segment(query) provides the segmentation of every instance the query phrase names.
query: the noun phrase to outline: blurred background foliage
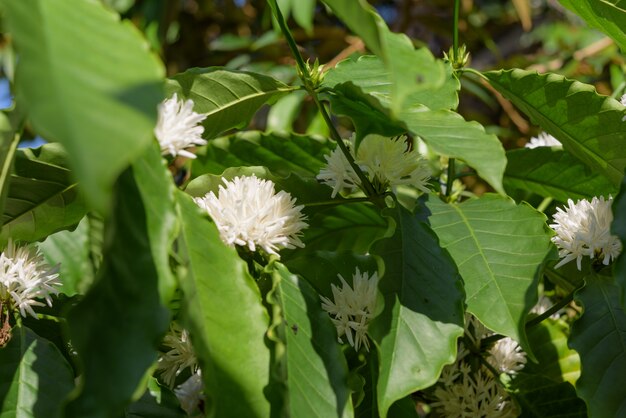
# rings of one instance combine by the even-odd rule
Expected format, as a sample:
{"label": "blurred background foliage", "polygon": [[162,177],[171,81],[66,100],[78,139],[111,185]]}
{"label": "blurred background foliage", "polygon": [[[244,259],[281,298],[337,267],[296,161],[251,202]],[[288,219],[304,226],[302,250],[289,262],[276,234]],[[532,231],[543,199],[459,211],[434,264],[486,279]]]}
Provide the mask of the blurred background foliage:
{"label": "blurred background foliage", "polygon": [[[460,39],[471,53],[470,67],[482,70],[518,67],[543,72],[554,72],[595,86],[599,93],[619,98],[626,88],[626,62],[616,45],[601,33],[588,27],[576,16],[563,8],[557,0],[463,0],[460,21]],[[273,22],[269,8],[264,0],[100,0],[133,22],[145,35],[154,51],[162,58],[169,76],[193,67],[223,66],[230,69],[257,71],[273,76],[287,83],[297,83],[294,60]],[[356,37],[320,3],[313,0],[278,0],[305,58],[317,59],[328,67],[354,54],[366,53],[362,42]],[[452,2],[448,0],[369,0],[394,31],[408,34],[418,46],[426,46],[439,58],[452,45]],[[506,149],[521,147],[532,136],[538,134],[538,127],[533,126],[508,103],[473,79],[463,78],[459,112],[467,119],[479,121],[501,139]],[[253,119],[251,128],[257,129],[327,135],[325,126],[303,92],[297,92],[282,99],[272,109],[266,108]],[[12,55],[10,39],[2,38],[0,55],[4,77],[12,80]],[[346,137],[352,129],[348,119],[337,120]]]}

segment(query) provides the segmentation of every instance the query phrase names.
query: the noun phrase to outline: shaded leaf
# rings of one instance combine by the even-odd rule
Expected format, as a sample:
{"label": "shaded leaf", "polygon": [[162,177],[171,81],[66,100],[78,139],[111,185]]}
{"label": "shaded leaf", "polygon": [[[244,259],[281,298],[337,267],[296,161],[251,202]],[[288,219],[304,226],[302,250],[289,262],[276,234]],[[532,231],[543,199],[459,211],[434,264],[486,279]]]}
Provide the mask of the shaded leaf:
{"label": "shaded leaf", "polygon": [[7,25],[19,54],[16,71],[16,93],[27,106],[28,116],[36,132],[47,139],[62,142],[68,151],[76,177],[81,179],[83,190],[91,204],[102,211],[108,207],[108,200],[114,181],[124,168],[139,156],[152,140],[156,117],[157,105],[162,98],[161,83],[164,69],[131,22],[121,22],[118,15],[106,9],[101,3],[81,0],[25,0],[19,2],[3,1]]}
{"label": "shaded leaf", "polygon": [[[621,189],[613,204],[612,209],[614,220],[611,225],[611,232],[619,237],[622,244],[622,248],[626,248],[626,176],[622,181]],[[626,307],[626,252],[622,251],[615,264],[615,279],[620,291],[620,301],[622,306]]]}
{"label": "shaded leaf", "polygon": [[550,251],[551,243],[545,216],[526,204],[516,205],[512,199],[492,194],[487,194],[479,198],[468,200],[460,204],[447,204],[436,198],[429,199],[427,206],[431,213],[429,220],[442,245],[454,259],[464,282],[466,295],[467,310],[473,314],[486,326],[494,332],[508,336],[519,342],[527,353],[531,353],[525,334],[525,317],[537,301],[537,270]]}
{"label": "shaded leaf", "polygon": [[504,179],[504,185],[507,190],[520,189],[536,193],[544,197],[551,197],[562,202],[569,200],[590,199],[595,196],[615,194],[616,190],[615,186],[605,177],[592,171],[578,160],[565,151],[546,147],[540,147],[533,149],[518,149],[507,152],[508,163],[506,169]]}
{"label": "shaded leaf", "polygon": [[0,241],[5,242],[11,236],[14,240],[27,241],[35,241],[40,240],[57,231],[75,227],[85,214],[87,209],[83,200],[79,193],[77,184],[68,168],[67,155],[60,144],[47,144],[39,148],[33,149],[19,149],[15,155],[14,172],[11,176],[0,235]]}
{"label": "shaded leaf", "polygon": [[426,224],[402,207],[387,212],[396,225],[393,235],[377,242],[372,249],[372,254],[379,256],[384,264],[380,267],[384,273],[378,285],[385,299],[384,311],[370,324],[370,334],[378,344],[380,358],[379,375],[377,386],[378,410],[381,417],[386,417],[389,409],[394,402],[416,391],[430,386],[436,382],[444,365],[452,363],[456,356],[456,341],[463,333],[463,294],[461,280],[453,261],[447,252],[440,247],[436,236]]}
{"label": "shaded leaf", "polygon": [[269,323],[269,318],[262,304],[258,287],[248,272],[246,264],[238,257],[236,250],[223,245],[216,228],[189,197],[181,192],[177,197],[179,212],[182,223],[182,234],[180,243],[183,247],[187,274],[181,282],[192,341],[202,368],[206,395],[211,398],[205,405],[208,416],[259,417],[264,418],[270,416],[270,405],[264,394],[264,390],[269,381],[270,353],[263,340]]}
{"label": "shaded leaf", "polygon": [[207,117],[203,123],[205,129],[203,137],[212,139],[227,130],[234,128],[244,128],[261,106],[278,98],[296,88],[288,86],[273,78],[265,75],[249,72],[228,70],[217,67],[193,68],[174,76],[168,80],[167,90],[170,95],[176,92],[186,98],[194,101],[194,110],[199,113],[206,113]]}
{"label": "shaded leaf", "polygon": [[17,132],[16,126],[22,122],[17,119],[21,119],[21,115],[14,111],[8,112],[0,112],[0,212],[4,214],[4,209],[9,187],[11,171],[16,150],[21,136]]}
{"label": "shaded leaf", "polygon": [[590,26],[600,30],[611,37],[620,47],[626,53],[626,33],[624,28],[626,28],[626,8],[621,0],[559,0],[561,4],[577,14],[585,20]]}
{"label": "shaded leaf", "polygon": [[626,128],[622,120],[626,115],[624,108],[616,100],[598,95],[593,86],[570,80],[556,74],[538,74],[534,72],[515,69],[488,72],[484,73],[491,85],[546,131],[562,143],[566,151],[609,179],[615,186],[619,185],[626,167],[626,149],[623,145],[626,140]]}
{"label": "shaded leaf", "polygon": [[275,264],[274,279],[278,284],[274,297],[279,301],[284,322],[286,347],[288,401],[289,417],[353,417],[348,379],[348,369],[347,364],[337,340],[337,332],[327,313],[322,310],[319,295],[306,281],[290,273],[282,264]]}
{"label": "shaded leaf", "polygon": [[74,376],[71,368],[57,348],[50,342],[40,337],[28,328],[22,327],[13,327],[11,340],[4,348],[0,348],[0,416],[4,418],[14,417],[27,418],[53,418],[62,417],[61,410],[64,399],[74,386]]}
{"label": "shaded leaf", "polygon": [[619,302],[619,291],[612,278],[596,274],[586,277],[586,286],[576,294],[576,300],[582,304],[584,311],[582,316],[573,324],[569,345],[579,353],[582,366],[581,375],[576,384],[577,393],[587,404],[590,417],[617,417],[626,415],[626,386],[621,383],[626,372],[626,315]]}
{"label": "shaded leaf", "polygon": [[585,404],[581,399],[576,396],[576,391],[573,385],[568,382],[557,383],[545,377],[521,372],[515,376],[509,388],[522,408],[521,418],[587,418],[587,413]]}
{"label": "shaded leaf", "polygon": [[119,416],[141,383],[147,370],[157,358],[158,342],[167,329],[169,322],[169,313],[164,306],[174,294],[173,277],[169,270],[168,259],[174,227],[173,186],[170,175],[163,163],[158,148],[155,144],[146,154],[122,174],[116,186],[116,203],[114,212],[105,224],[105,239],[103,251],[103,261],[94,285],[77,306],[70,311],[68,319],[73,345],[80,355],[82,366],[82,390],[67,406],[67,417],[102,417]]}
{"label": "shaded leaf", "polygon": [[179,407],[179,401],[171,390],[166,387],[159,385],[155,378],[150,378],[148,382],[148,387],[144,393],[139,399],[128,406],[124,412],[124,418],[183,418],[189,416]]}

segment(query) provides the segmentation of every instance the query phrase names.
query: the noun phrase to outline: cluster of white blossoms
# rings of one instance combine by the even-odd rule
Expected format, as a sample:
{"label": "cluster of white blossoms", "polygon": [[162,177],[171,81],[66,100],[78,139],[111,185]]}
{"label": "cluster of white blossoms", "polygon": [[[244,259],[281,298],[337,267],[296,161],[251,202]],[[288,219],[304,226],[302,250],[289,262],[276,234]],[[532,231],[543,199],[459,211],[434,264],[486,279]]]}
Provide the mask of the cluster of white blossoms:
{"label": "cluster of white blossoms", "polygon": [[369,323],[374,316],[376,307],[378,278],[376,271],[370,278],[367,272],[361,273],[358,267],[353,277],[353,288],[349,285],[341,275],[337,275],[342,283],[341,289],[331,284],[334,301],[320,295],[322,308],[331,315],[331,319],[337,329],[339,343],[344,343],[341,338],[344,334],[350,344],[357,352],[362,344],[369,352],[369,342],[367,335]]}
{"label": "cluster of white blossoms", "polygon": [[175,93],[172,97],[165,100],[158,106],[158,115],[157,124],[154,130],[155,135],[160,145],[163,156],[168,154],[174,157],[178,155],[193,159],[197,157],[194,154],[186,150],[186,149],[195,145],[204,145],[208,142],[201,137],[205,129],[200,123],[206,118],[207,114],[200,114],[193,111],[194,103],[191,99],[184,101],[179,99]]}
{"label": "cluster of white blossoms", "polygon": [[18,308],[23,318],[28,314],[37,319],[33,306],[45,306],[41,299],[45,300],[48,306],[52,306],[51,295],[56,295],[60,292],[57,287],[61,285],[58,279],[58,267],[50,267],[46,262],[37,248],[30,246],[19,247],[9,240],[6,249],[0,255],[0,300],[3,305],[8,303]]}
{"label": "cluster of white blossoms", "polygon": [[[471,355],[469,351],[461,340],[456,360],[453,364],[445,366],[434,389],[430,394],[434,401],[430,403],[436,417],[441,417],[494,418],[517,417],[517,412],[507,393],[492,371],[483,365],[472,367]],[[523,368],[526,363],[526,358],[525,354],[514,340],[507,337],[497,341],[486,354],[486,361],[498,372],[513,375]],[[481,348],[481,340],[494,335],[473,316],[466,314],[465,341],[471,342],[475,349]]]}
{"label": "cluster of white blossoms", "polygon": [[[355,154],[355,140],[354,135],[349,144],[349,149],[356,163],[363,172],[379,191],[383,191],[388,187],[394,188],[400,185],[410,185],[424,192],[428,192],[427,183],[430,178],[431,171],[426,160],[417,152],[409,148],[404,138],[388,138],[377,135],[368,135],[361,142]],[[333,188],[332,197],[335,197],[338,192],[345,189],[350,192],[354,191],[360,183],[358,176],[339,147],[338,147],[325,157],[328,164],[320,171],[317,179]]]}
{"label": "cluster of white blossoms", "polygon": [[170,387],[174,387],[176,379],[185,369],[190,368],[191,375],[185,382],[177,386],[174,391],[181,405],[182,409],[186,411],[188,415],[195,415],[198,411],[198,407],[200,403],[204,398],[203,391],[203,384],[197,358],[190,339],[189,332],[183,328],[176,322],[172,322],[169,329],[162,342],[162,345],[167,348],[166,352],[161,354],[158,360],[157,366],[157,370],[161,375],[165,383]]}
{"label": "cluster of white blossoms", "polygon": [[236,177],[230,181],[223,179],[224,185],[220,185],[217,197],[213,192],[208,193],[203,197],[194,199],[198,206],[207,211],[219,230],[221,238],[227,245],[247,246],[251,251],[256,251],[257,246],[263,249],[266,253],[277,255],[277,251],[283,248],[305,247],[300,237],[302,230],[308,227],[302,212],[303,206],[295,206],[296,201],[285,191],[276,192],[273,181],[260,179],[253,175],[248,177]]}
{"label": "cluster of white blossoms", "polygon": [[551,135],[545,132],[541,132],[537,137],[531,137],[530,141],[525,144],[525,148],[529,148],[531,149],[541,147],[562,147],[562,143]]}
{"label": "cluster of white blossoms", "polygon": [[622,249],[621,240],[616,236],[611,234],[610,229],[613,218],[611,207],[613,201],[612,196],[607,200],[595,197],[590,201],[584,199],[574,203],[570,198],[566,209],[558,208],[553,217],[554,223],[550,225],[557,234],[551,239],[559,249],[559,256],[563,259],[554,267],[557,268],[575,259],[579,270],[581,270],[581,264],[583,257],[602,260],[603,265],[608,265],[611,260],[617,258]]}

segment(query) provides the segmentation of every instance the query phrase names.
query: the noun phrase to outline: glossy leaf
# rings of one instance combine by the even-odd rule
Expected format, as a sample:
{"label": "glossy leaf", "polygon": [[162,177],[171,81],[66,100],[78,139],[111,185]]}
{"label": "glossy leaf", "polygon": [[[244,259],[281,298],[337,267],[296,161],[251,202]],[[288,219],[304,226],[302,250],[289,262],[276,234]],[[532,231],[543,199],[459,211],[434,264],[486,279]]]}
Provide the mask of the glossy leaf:
{"label": "glossy leaf", "polygon": [[319,295],[306,281],[290,273],[282,264],[275,264],[274,279],[278,284],[274,297],[279,300],[285,328],[288,398],[287,402],[290,417],[353,417],[348,379],[348,369],[347,364],[337,340],[337,332],[327,313],[322,310]]}
{"label": "glossy leaf", "polygon": [[494,332],[508,336],[519,342],[527,353],[531,351],[526,339],[525,328],[526,315],[537,301],[537,271],[551,249],[550,234],[547,228],[545,216],[526,204],[516,205],[512,199],[492,194],[487,194],[479,198],[468,200],[460,204],[447,204],[436,198],[429,199],[427,206],[431,213],[429,220],[442,245],[450,254],[455,261],[465,285],[467,310],[473,314],[486,326]]}
{"label": "glossy leaf", "polygon": [[40,240],[57,231],[74,227],[86,213],[87,208],[78,191],[78,185],[74,179],[68,167],[67,155],[62,147],[58,144],[47,144],[39,148],[33,149],[21,149],[17,151],[14,164],[14,171],[11,177],[3,218],[3,225],[0,234],[0,241],[5,242],[11,236],[14,240],[27,241],[35,241]]}
{"label": "glossy leaf", "polygon": [[405,35],[391,32],[383,20],[366,0],[322,0],[355,34],[361,38],[369,50],[382,59],[389,73],[389,78],[391,82],[391,111],[394,115],[399,113],[410,95],[415,92],[423,89],[436,88],[444,82],[445,72],[443,62],[434,58],[427,48],[414,49],[412,42]]}
{"label": "glossy leaf", "polygon": [[208,138],[213,138],[226,131],[233,128],[243,128],[262,105],[277,99],[295,89],[271,77],[257,73],[229,70],[216,67],[194,68],[176,75],[169,79],[167,89],[170,94],[176,93],[194,101],[194,110],[199,113],[206,113],[207,117],[203,123],[205,129],[203,137]]}
{"label": "glossy leaf", "polygon": [[161,83],[164,69],[134,26],[129,22],[121,23],[118,15],[106,9],[101,3],[81,0],[26,0],[18,2],[3,1],[7,24],[19,55],[16,71],[16,94],[26,103],[29,118],[35,130],[45,138],[63,143],[68,151],[76,177],[80,178],[84,192],[91,204],[102,211],[108,207],[108,199],[115,179],[127,165],[140,156],[153,139],[157,105],[162,98]]}
{"label": "glossy leaf", "polygon": [[605,176],[616,186],[620,184],[626,165],[626,149],[623,145],[626,140],[626,130],[622,119],[626,116],[626,111],[616,100],[598,95],[593,87],[555,74],[544,74],[516,69],[488,72],[484,73],[491,85],[531,118],[532,122],[540,126],[563,144],[564,149],[597,172]]}
{"label": "glossy leaf", "polygon": [[561,4],[577,14],[585,20],[590,26],[603,32],[609,36],[619,45],[623,52],[626,52],[626,7],[621,0],[559,0]]}
{"label": "glossy leaf", "polygon": [[578,395],[586,401],[590,418],[617,417],[626,415],[626,385],[617,383],[623,381],[623,377],[626,373],[626,314],[619,302],[619,290],[610,277],[594,274],[586,278],[586,286],[576,294],[576,298],[583,306],[583,315],[573,323],[569,345],[579,353],[582,366],[582,373],[576,384]]}
{"label": "glossy leaf", "polygon": [[141,383],[148,368],[156,361],[158,342],[169,326],[169,314],[164,306],[173,295],[174,285],[168,262],[175,224],[171,176],[163,164],[158,148],[156,144],[146,154],[123,173],[116,186],[117,192],[115,211],[105,224],[105,239],[103,251],[103,261],[94,285],[77,306],[70,311],[68,319],[72,344],[80,355],[82,366],[82,391],[67,405],[67,417],[108,417],[121,413]]}
{"label": "glossy leaf", "polygon": [[192,170],[192,175],[196,176],[207,173],[214,174],[221,174],[226,168],[244,166],[265,166],[276,175],[287,176],[293,172],[303,176],[315,177],[325,163],[325,155],[330,153],[332,149],[329,139],[294,134],[264,133],[253,131],[248,131],[213,140],[206,146],[199,149],[197,153],[198,158],[193,161]]}
{"label": "glossy leaf", "polygon": [[510,385],[509,389],[513,392],[522,409],[521,418],[587,418],[586,404],[576,396],[576,392],[574,386],[568,382],[557,383],[545,377],[522,372],[517,374]]}
{"label": "glossy leaf", "polygon": [[63,416],[61,412],[64,399],[74,386],[74,376],[71,368],[57,348],[50,342],[40,337],[28,328],[15,326],[12,330],[12,338],[6,346],[0,349],[0,417],[5,418],[13,417],[28,418],[59,418]]}
{"label": "glossy leaf", "polygon": [[248,272],[246,264],[239,258],[235,249],[225,246],[220,239],[217,229],[200,210],[189,196],[179,192],[177,198],[182,225],[181,244],[184,248],[187,274],[181,282],[189,325],[195,350],[202,367],[206,394],[211,399],[205,404],[208,416],[270,417],[270,405],[263,392],[269,381],[270,354],[264,338],[269,322],[257,285]]}
{"label": "glossy leaf", "polygon": [[382,261],[380,270],[384,272],[378,286],[385,299],[384,311],[370,324],[370,334],[376,342],[379,349],[380,362],[377,389],[378,410],[381,417],[386,417],[389,409],[394,402],[416,391],[430,386],[436,382],[444,365],[454,361],[456,354],[456,342],[463,332],[463,294],[461,280],[453,261],[447,252],[440,247],[437,238],[428,225],[400,206],[395,210],[388,212],[395,225],[395,232],[391,236],[377,242],[372,249],[372,254],[379,256]]}
{"label": "glossy leaf", "polygon": [[507,152],[508,163],[506,169],[504,179],[504,185],[507,190],[519,189],[532,192],[545,197],[551,197],[562,202],[572,199],[576,201],[580,199],[590,199],[596,196],[602,196],[614,195],[617,191],[615,186],[605,177],[592,171],[578,160],[565,151],[546,147],[540,147],[533,149],[518,149]]}
{"label": "glossy leaf", "polygon": [[62,285],[59,290],[64,294],[70,296],[78,294],[85,294],[92,283],[95,275],[94,268],[90,258],[89,223],[87,217],[82,220],[74,231],[61,231],[47,237],[45,241],[39,244],[38,246],[49,265],[59,265],[59,275]]}

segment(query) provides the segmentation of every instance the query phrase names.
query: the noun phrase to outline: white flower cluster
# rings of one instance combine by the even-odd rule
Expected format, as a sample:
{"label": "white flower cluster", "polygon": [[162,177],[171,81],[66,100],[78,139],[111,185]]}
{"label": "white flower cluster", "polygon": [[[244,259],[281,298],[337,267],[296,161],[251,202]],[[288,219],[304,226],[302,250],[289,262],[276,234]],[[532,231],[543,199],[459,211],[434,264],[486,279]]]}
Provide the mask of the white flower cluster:
{"label": "white flower cluster", "polygon": [[186,411],[188,415],[195,415],[198,411],[198,407],[204,398],[203,391],[203,384],[197,358],[190,339],[189,332],[183,328],[176,322],[171,322],[169,330],[163,340],[162,345],[167,348],[166,352],[160,355],[157,365],[157,370],[161,375],[165,383],[171,387],[174,387],[176,379],[185,369],[190,368],[191,376],[183,383],[178,386],[173,390],[181,405],[182,409]]}
{"label": "white flower cluster", "polygon": [[601,259],[606,266],[621,253],[622,246],[621,242],[617,236],[611,235],[610,228],[613,217],[611,206],[613,200],[610,196],[608,200],[595,197],[590,201],[583,199],[575,203],[569,198],[568,205],[565,209],[559,208],[553,216],[554,223],[550,225],[557,234],[551,239],[559,249],[559,256],[563,259],[554,267],[557,268],[575,259],[579,270],[581,270],[581,262],[583,257],[589,257],[593,259]]}
{"label": "white flower cluster", "polygon": [[[382,191],[389,187],[395,188],[400,185],[409,185],[428,193],[427,182],[430,178],[431,172],[426,161],[420,154],[413,150],[409,150],[407,144],[403,138],[388,138],[377,135],[368,135],[361,142],[356,153],[354,136],[350,141],[349,148],[356,163],[378,190]],[[332,197],[335,197],[338,192],[344,189],[352,192],[359,186],[360,180],[339,147],[326,156],[327,165],[320,171],[317,179],[333,188]]]}
{"label": "white flower cluster", "polygon": [[24,318],[28,314],[37,319],[33,306],[45,306],[41,299],[45,300],[48,306],[52,306],[51,295],[57,295],[60,291],[56,288],[62,284],[58,279],[58,266],[53,268],[49,267],[38,249],[31,246],[25,246],[19,247],[9,240],[6,249],[0,256],[0,301],[4,304],[12,304],[19,309],[20,313]]}
{"label": "white flower cluster", "polygon": [[200,114],[193,111],[194,104],[192,100],[183,101],[178,99],[177,94],[174,94],[171,98],[164,100],[158,107],[158,115],[157,124],[154,131],[156,137],[160,145],[163,156],[168,154],[174,157],[178,155],[193,159],[197,157],[192,153],[185,149],[196,145],[204,145],[208,142],[201,137],[205,129],[200,123],[206,118],[207,114]]}
{"label": "white flower cluster", "polygon": [[531,149],[541,147],[562,147],[562,143],[551,135],[545,132],[541,132],[538,137],[532,137],[529,142],[525,144],[525,148],[529,148]]}
{"label": "white flower cluster", "polygon": [[332,284],[333,301],[321,295],[322,308],[332,316],[332,321],[337,329],[339,342],[343,343],[341,337],[345,335],[350,345],[358,351],[362,343],[369,352],[369,342],[367,336],[368,326],[375,313],[377,294],[378,277],[376,271],[370,279],[368,272],[361,273],[358,267],[353,277],[353,288],[348,284],[342,276],[338,275],[342,285],[341,289]]}
{"label": "white flower cluster", "polygon": [[308,226],[302,213],[303,205],[295,206],[295,201],[290,194],[284,191],[275,192],[274,183],[269,180],[259,179],[254,175],[249,177],[236,177],[231,181],[224,179],[224,186],[220,185],[217,197],[213,192],[207,193],[204,197],[194,199],[198,206],[207,211],[217,226],[222,240],[229,245],[247,246],[251,251],[256,251],[257,246],[262,248],[266,253],[277,255],[277,251],[282,248],[305,247],[300,239],[301,231]]}
{"label": "white flower cluster", "polygon": [[[436,416],[441,417],[468,417],[500,418],[517,417],[517,412],[507,393],[492,372],[483,365],[472,369],[469,349],[460,341],[456,361],[452,364],[444,367],[437,384],[430,395],[434,401],[430,404]],[[507,337],[497,341],[487,352],[486,361],[498,372],[513,375],[523,368],[526,362],[525,354],[514,340]],[[493,334],[474,317],[467,313],[465,333],[467,340],[477,349],[481,347],[481,341]]]}
{"label": "white flower cluster", "polygon": [[626,94],[622,95],[621,100],[620,98],[620,103],[625,106],[626,106]]}

